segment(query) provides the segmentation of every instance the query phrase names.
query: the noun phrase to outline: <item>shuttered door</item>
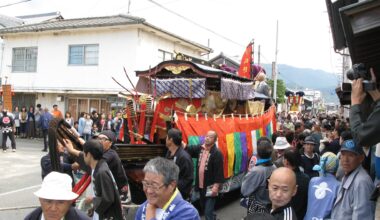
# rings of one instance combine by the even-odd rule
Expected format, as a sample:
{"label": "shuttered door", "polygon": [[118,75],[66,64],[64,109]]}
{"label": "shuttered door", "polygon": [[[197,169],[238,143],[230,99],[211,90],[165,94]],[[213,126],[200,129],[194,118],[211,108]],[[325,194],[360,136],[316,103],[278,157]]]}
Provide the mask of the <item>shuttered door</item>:
{"label": "shuttered door", "polygon": [[99,113],[100,107],[100,101],[96,99],[90,99],[90,104],[89,108],[90,107],[89,111],[91,114],[94,110],[95,111]]}
{"label": "shuttered door", "polygon": [[25,106],[28,110],[30,106],[35,106],[36,104],[36,95],[34,94],[20,93],[16,93],[15,96],[12,97],[12,102],[13,108],[17,106],[18,106],[20,111],[23,106]]}
{"label": "shuttered door", "polygon": [[88,107],[89,102],[88,104],[88,99],[78,99],[78,112],[83,112],[88,113],[89,111],[88,112],[89,106]]}
{"label": "shuttered door", "polygon": [[68,112],[70,112],[74,121],[77,121],[79,116],[78,111],[78,99],[73,99],[69,98],[68,101]]}

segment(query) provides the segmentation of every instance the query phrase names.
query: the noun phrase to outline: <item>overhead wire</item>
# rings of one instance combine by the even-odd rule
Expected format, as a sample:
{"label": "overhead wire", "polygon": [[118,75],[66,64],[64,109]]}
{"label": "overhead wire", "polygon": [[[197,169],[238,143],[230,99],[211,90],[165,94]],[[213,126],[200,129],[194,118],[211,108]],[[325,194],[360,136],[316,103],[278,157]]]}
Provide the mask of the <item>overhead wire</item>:
{"label": "overhead wire", "polygon": [[229,38],[224,36],[225,35],[220,34],[213,30],[194,21],[176,12],[169,9],[164,6],[153,0],[147,0],[150,2],[167,11],[189,22],[190,23],[211,33],[229,42],[244,48],[245,46]]}
{"label": "overhead wire", "polygon": [[25,3],[30,1],[32,0],[22,0],[22,1],[11,3],[4,5],[0,5],[0,8],[6,7],[18,4]]}

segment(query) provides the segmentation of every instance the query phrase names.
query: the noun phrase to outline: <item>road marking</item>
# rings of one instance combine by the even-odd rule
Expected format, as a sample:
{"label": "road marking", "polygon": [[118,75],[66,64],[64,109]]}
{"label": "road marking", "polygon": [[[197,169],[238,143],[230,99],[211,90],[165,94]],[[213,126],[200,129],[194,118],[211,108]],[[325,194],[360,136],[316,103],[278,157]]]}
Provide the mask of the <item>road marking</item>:
{"label": "road marking", "polygon": [[36,185],[28,187],[23,188],[16,190],[11,191],[3,193],[0,194],[0,197],[3,196],[11,194],[16,193],[27,190],[33,189],[41,186],[41,184],[37,185]]}

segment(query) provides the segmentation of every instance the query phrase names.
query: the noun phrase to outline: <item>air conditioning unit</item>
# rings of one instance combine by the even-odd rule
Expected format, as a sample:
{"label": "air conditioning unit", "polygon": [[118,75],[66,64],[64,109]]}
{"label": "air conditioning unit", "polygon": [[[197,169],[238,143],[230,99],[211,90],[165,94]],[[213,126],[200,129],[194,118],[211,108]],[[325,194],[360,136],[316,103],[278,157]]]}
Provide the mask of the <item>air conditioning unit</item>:
{"label": "air conditioning unit", "polygon": [[57,96],[56,100],[57,102],[61,102],[64,101],[64,96]]}

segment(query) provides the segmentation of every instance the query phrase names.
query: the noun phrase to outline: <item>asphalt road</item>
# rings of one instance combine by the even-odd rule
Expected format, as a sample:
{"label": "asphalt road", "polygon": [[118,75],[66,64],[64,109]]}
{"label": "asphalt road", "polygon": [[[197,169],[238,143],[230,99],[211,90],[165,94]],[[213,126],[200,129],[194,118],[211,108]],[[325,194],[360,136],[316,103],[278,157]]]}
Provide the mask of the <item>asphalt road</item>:
{"label": "asphalt road", "polygon": [[[34,196],[33,192],[37,191],[41,184],[41,179],[40,158],[47,153],[41,152],[42,146],[42,139],[16,139],[17,152],[11,152],[10,148],[6,153],[0,152],[0,220],[21,220],[30,212],[36,207],[39,206],[38,198]],[[217,203],[217,218],[223,220],[240,220],[246,215],[246,210],[239,205],[239,192],[234,192],[223,196]],[[127,219],[134,219],[134,212],[132,209]]]}

